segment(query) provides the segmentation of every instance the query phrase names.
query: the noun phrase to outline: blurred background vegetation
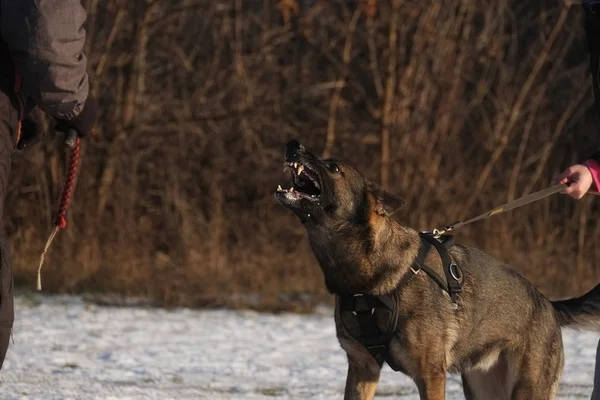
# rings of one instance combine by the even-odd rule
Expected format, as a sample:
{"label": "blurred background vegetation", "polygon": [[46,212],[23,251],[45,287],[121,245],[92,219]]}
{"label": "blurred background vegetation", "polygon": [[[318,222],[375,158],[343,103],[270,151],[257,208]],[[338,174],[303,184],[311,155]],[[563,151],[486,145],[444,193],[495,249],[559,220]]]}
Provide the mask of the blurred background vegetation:
{"label": "blurred background vegetation", "polygon": [[[273,199],[274,188],[288,178],[282,171],[283,144],[296,137],[318,154],[339,157],[356,165],[362,173],[408,200],[396,219],[420,231],[479,214],[502,203],[548,186],[553,175],[600,147],[599,125],[593,104],[581,6],[560,1],[486,0],[415,1],[411,0],[87,0],[89,72],[103,111],[95,135],[84,142],[80,173],[66,228],[59,234],[47,256],[43,274],[45,292],[87,293],[104,299],[133,296],[161,305],[249,307],[272,310],[302,310],[329,298],[300,222]],[[548,199],[461,229],[456,235],[458,241],[478,246],[512,264],[550,298],[579,295],[594,286],[600,277],[599,197],[587,196],[579,202],[557,194]],[[48,234],[65,173],[66,153],[48,125],[44,144],[14,157],[12,188],[7,199],[7,228],[12,240],[16,287],[33,290],[39,257]]]}

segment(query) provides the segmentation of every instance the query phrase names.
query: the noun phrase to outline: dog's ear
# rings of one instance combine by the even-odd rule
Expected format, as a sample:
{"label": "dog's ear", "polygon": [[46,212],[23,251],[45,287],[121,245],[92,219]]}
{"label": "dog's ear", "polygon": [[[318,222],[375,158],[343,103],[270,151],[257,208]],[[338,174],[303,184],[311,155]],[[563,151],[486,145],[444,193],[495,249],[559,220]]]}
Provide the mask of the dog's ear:
{"label": "dog's ear", "polygon": [[402,208],[405,204],[405,201],[401,198],[386,191],[378,185],[370,181],[366,181],[366,185],[367,189],[375,198],[377,204],[376,205],[375,212],[381,215],[388,216],[392,215]]}

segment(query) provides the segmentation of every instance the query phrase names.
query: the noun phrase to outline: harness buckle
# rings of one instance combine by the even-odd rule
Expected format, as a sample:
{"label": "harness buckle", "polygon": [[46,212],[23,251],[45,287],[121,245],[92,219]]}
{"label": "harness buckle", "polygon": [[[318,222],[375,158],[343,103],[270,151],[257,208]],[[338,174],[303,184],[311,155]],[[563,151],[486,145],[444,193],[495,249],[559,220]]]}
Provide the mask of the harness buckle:
{"label": "harness buckle", "polygon": [[440,229],[434,228],[432,232],[434,238],[439,239],[442,235],[446,233],[446,231],[444,228]]}
{"label": "harness buckle", "polygon": [[369,351],[374,350],[380,349],[385,350],[387,350],[387,346],[382,344],[379,344],[375,345],[365,346]]}
{"label": "harness buckle", "polygon": [[440,229],[436,228],[435,228],[429,233],[431,234],[437,239],[438,239],[442,236],[445,235],[453,230],[454,230],[453,224],[449,225]]}

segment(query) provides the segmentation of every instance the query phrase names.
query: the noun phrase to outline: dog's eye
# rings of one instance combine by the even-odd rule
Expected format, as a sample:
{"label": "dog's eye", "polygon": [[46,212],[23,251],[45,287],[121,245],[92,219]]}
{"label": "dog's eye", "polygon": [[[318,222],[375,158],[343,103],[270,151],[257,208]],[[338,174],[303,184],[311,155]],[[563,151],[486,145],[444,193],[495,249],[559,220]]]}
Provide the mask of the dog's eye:
{"label": "dog's eye", "polygon": [[338,173],[340,172],[339,167],[335,164],[331,164],[330,166],[330,170],[333,172]]}

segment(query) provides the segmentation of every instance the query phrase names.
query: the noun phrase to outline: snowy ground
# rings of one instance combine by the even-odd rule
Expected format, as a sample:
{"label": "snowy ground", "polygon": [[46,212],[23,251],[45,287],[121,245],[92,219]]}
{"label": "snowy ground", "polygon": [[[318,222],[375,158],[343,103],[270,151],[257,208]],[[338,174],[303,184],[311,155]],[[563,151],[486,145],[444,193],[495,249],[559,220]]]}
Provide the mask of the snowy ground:
{"label": "snowy ground", "polygon": [[[114,308],[91,305],[72,297],[17,297],[17,316],[13,344],[10,349],[3,369],[0,373],[0,399],[12,400],[21,399],[104,399],[108,400],[141,399],[341,399],[346,371],[345,358],[335,339],[330,309],[311,316],[291,315],[267,315],[251,312],[177,310],[173,311],[141,308]],[[584,333],[564,330],[566,366],[560,389],[560,399],[589,399],[598,334]],[[385,366],[378,390],[378,399],[418,399],[415,387],[409,379]],[[464,399],[457,377],[450,377],[447,387],[448,399]]]}

